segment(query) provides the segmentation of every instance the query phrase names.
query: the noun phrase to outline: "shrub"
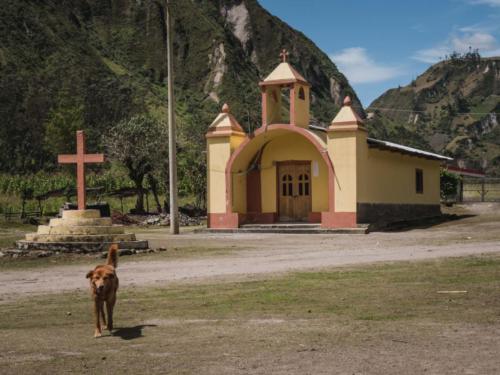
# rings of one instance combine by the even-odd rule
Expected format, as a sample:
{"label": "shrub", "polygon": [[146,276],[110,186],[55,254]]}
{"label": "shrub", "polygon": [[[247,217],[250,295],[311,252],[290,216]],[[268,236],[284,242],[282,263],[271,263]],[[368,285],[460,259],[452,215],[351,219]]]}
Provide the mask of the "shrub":
{"label": "shrub", "polygon": [[440,190],[441,200],[445,200],[456,197],[458,190],[458,185],[460,178],[459,176],[450,172],[446,170],[442,169],[440,176]]}

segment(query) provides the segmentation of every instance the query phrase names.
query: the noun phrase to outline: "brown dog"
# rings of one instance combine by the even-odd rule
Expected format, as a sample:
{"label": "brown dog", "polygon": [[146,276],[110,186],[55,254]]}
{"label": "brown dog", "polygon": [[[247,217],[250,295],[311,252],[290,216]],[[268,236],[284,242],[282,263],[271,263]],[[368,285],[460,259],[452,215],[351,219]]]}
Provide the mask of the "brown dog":
{"label": "brown dog", "polygon": [[88,272],[86,278],[90,278],[90,284],[92,296],[94,303],[95,332],[94,337],[100,337],[102,334],[101,319],[102,317],[102,326],[106,325],[106,320],[104,310],[104,302],[106,302],[107,316],[107,329],[111,332],[113,328],[113,311],[116,300],[116,295],[119,283],[115,270],[117,266],[118,254],[118,244],[112,244],[109,249],[106,264],[96,266],[95,269]]}

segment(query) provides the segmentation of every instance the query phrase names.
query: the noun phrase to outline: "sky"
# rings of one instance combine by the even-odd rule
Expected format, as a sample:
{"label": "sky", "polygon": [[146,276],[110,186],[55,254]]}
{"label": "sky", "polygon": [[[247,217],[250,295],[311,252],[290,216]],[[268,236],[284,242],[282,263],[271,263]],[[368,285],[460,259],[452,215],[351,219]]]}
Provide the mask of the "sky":
{"label": "sky", "polygon": [[294,28],[302,32],[330,57],[340,70],[346,75],[365,107],[389,88],[407,85],[430,66],[455,50],[462,53],[477,48],[482,56],[500,56],[500,0],[353,0],[349,1],[329,0],[259,0],[261,5]]}

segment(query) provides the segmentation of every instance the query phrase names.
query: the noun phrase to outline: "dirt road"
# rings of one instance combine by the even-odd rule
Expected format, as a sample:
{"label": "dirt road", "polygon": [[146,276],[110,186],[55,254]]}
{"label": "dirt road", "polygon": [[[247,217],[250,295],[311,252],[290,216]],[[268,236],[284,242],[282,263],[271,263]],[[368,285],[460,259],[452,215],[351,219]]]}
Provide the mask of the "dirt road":
{"label": "dirt road", "polygon": [[[400,232],[373,233],[368,235],[312,235],[254,234],[218,235],[185,234],[174,237],[165,234],[163,230],[154,230],[142,233],[138,236],[149,239],[152,246],[165,246],[171,249],[175,247],[179,253],[184,249],[202,247],[226,249],[228,253],[214,256],[201,256],[177,259],[163,259],[160,255],[154,259],[122,262],[118,269],[121,287],[157,284],[172,282],[198,282],[224,278],[237,279],[302,270],[382,262],[416,260],[493,253],[500,252],[500,221],[495,207],[489,206],[487,212],[480,211],[480,215],[438,225],[434,227]],[[35,294],[70,291],[87,288],[86,272],[90,269],[88,265],[71,265],[22,270],[3,271],[0,275],[0,299],[8,299]]]}

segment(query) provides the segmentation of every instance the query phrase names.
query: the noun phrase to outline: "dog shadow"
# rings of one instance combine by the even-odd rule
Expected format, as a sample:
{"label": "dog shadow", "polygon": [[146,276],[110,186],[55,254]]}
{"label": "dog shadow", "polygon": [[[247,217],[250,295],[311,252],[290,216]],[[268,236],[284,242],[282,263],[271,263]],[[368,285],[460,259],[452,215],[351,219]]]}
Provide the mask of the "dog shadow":
{"label": "dog shadow", "polygon": [[144,328],[149,327],[157,327],[157,325],[148,324],[146,325],[139,325],[131,327],[123,327],[117,328],[113,331],[112,336],[115,336],[119,337],[124,340],[131,340],[136,339],[143,336],[142,332]]}

